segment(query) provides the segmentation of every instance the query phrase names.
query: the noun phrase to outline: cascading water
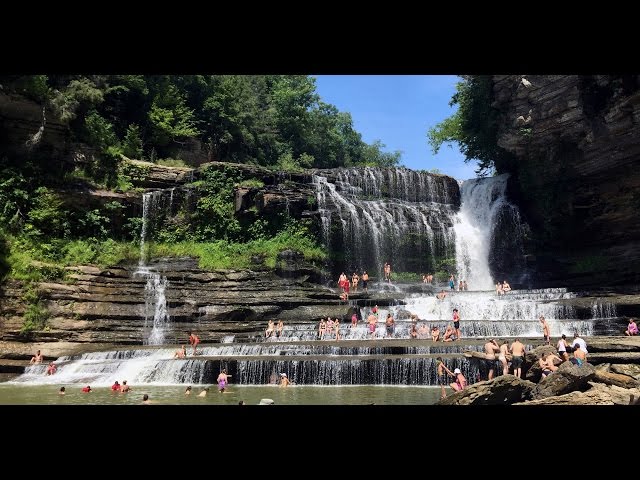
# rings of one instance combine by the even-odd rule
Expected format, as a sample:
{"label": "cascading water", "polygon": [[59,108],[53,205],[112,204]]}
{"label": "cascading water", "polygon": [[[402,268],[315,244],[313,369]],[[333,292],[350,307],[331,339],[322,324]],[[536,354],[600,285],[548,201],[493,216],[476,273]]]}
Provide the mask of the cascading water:
{"label": "cascading water", "polygon": [[[164,343],[165,329],[170,319],[167,308],[165,293],[168,283],[168,279],[157,272],[152,272],[146,265],[146,241],[154,214],[162,198],[162,191],[143,193],[143,206],[142,225],[140,243],[140,257],[138,266],[133,276],[144,276],[147,280],[145,287],[145,332],[151,322],[151,329],[149,335],[143,342],[152,345],[160,345]],[[173,201],[174,189],[171,189],[171,205]]]}
{"label": "cascading water", "polygon": [[[341,321],[339,343],[333,333],[318,339],[318,321],[302,318],[299,323],[287,322],[281,336],[265,339],[263,333],[227,335],[219,346],[200,345],[198,357],[174,358],[177,346],[91,353],[58,359],[58,372],[52,376],[45,375],[45,365],[31,365],[13,383],[57,384],[74,383],[107,387],[116,379],[127,379],[130,384],[212,384],[221,368],[227,368],[236,384],[263,384],[273,382],[280,371],[299,384],[331,385],[383,384],[394,385],[436,385],[435,356],[443,356],[450,369],[461,368],[467,379],[477,379],[477,367],[460,355],[465,350],[482,351],[483,338],[520,336],[530,349],[533,339],[541,339],[542,331],[537,317],[545,315],[554,337],[579,331],[583,335],[606,333],[617,312],[610,304],[595,303],[579,314],[564,301],[576,296],[565,289],[514,290],[503,296],[495,295],[489,265],[496,265],[496,236],[506,235],[520,241],[517,210],[505,200],[506,176],[463,182],[462,203],[459,212],[456,182],[446,177],[401,169],[338,169],[326,176],[313,176],[326,246],[345,254],[341,266],[345,271],[366,269],[381,276],[383,262],[391,261],[394,271],[434,272],[439,261],[456,257],[458,279],[467,280],[470,292],[449,291],[445,299],[439,300],[432,294],[405,294],[396,282],[391,286],[399,293],[389,306],[379,308],[377,326],[372,336],[365,324],[371,301],[360,307],[352,297],[350,308],[361,308],[363,317],[355,328],[348,321]],[[171,214],[175,191],[153,192],[144,195],[139,268],[135,272],[147,278],[145,322],[152,328],[143,343],[163,346],[169,317],[165,297],[167,279],[146,266],[146,242],[161,218],[160,211],[168,196]],[[451,322],[453,307],[460,310],[462,338],[470,342],[429,342],[428,328],[437,324],[442,332]],[[391,339],[369,344],[361,342],[371,338],[382,339],[386,337],[384,322],[387,312],[397,319],[395,332]],[[417,316],[421,330],[416,344],[393,341],[410,338],[411,315]],[[369,285],[369,292],[382,291],[382,286]],[[184,196],[189,204],[188,189]]]}
{"label": "cascading water", "polygon": [[[454,221],[457,280],[463,280],[467,282],[469,290],[493,290],[497,281],[502,282],[506,278],[498,278],[494,281],[490,268],[492,245],[496,245],[497,235],[508,236],[509,242],[517,252],[497,252],[496,255],[512,256],[521,253],[523,228],[517,208],[508,202],[505,195],[508,177],[508,173],[494,177],[469,180],[463,182],[461,186],[461,207]],[[500,232],[496,232],[496,226],[508,223]]]}
{"label": "cascading water", "polygon": [[427,273],[435,270],[437,261],[452,256],[455,248],[452,219],[457,206],[457,189],[454,194],[447,184],[452,179],[439,175],[413,171],[403,168],[367,168],[344,168],[333,171],[334,176],[313,175],[313,181],[316,186],[316,195],[323,231],[324,243],[330,251],[339,252],[343,261],[337,259],[335,269],[350,272],[367,270],[371,276],[383,277],[382,267],[385,262],[390,262],[394,271]]}

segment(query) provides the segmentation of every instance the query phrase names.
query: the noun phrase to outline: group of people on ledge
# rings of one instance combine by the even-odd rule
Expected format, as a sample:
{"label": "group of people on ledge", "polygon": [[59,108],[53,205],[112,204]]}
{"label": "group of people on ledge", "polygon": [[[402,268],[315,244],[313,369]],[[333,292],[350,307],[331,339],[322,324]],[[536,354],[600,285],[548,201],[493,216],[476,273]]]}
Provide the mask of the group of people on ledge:
{"label": "group of people on ledge", "polygon": [[278,320],[277,326],[273,320],[269,320],[265,332],[265,338],[269,338],[274,336],[274,332],[276,338],[280,338],[283,332],[284,328],[284,324],[282,320]]}
{"label": "group of people on ledge", "polygon": [[509,283],[505,280],[501,283],[499,281],[496,285],[496,294],[499,295],[503,295],[511,291],[512,289]]}

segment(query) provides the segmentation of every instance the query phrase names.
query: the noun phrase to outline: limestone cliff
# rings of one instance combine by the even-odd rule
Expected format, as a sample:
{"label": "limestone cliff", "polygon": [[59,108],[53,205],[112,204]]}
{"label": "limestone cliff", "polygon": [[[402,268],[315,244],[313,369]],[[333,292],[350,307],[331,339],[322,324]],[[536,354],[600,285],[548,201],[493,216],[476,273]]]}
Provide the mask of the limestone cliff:
{"label": "limestone cliff", "polygon": [[493,77],[493,107],[499,111],[497,144],[514,155],[515,161],[505,167],[512,175],[510,181],[510,195],[518,204],[532,228],[532,236],[529,249],[535,274],[533,282],[539,286],[564,284],[572,286],[625,285],[640,283],[640,195],[637,191],[640,179],[640,76],[607,76],[512,75]]}

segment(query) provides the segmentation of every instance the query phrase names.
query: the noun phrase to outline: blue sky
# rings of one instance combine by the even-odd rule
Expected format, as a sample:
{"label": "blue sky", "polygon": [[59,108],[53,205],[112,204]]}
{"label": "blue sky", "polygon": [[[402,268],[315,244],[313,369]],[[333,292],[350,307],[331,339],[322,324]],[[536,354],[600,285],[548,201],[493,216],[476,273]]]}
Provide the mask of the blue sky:
{"label": "blue sky", "polygon": [[364,141],[370,143],[377,139],[381,140],[389,151],[402,150],[402,164],[408,168],[430,170],[434,168],[459,180],[464,180],[476,177],[474,170],[478,167],[474,161],[466,165],[456,143],[452,148],[444,144],[438,154],[434,156],[426,138],[427,130],[452,114],[456,110],[448,105],[455,90],[455,84],[461,79],[452,75],[316,75],[317,91],[325,102],[335,105],[339,110],[351,113],[355,129],[361,133]]}

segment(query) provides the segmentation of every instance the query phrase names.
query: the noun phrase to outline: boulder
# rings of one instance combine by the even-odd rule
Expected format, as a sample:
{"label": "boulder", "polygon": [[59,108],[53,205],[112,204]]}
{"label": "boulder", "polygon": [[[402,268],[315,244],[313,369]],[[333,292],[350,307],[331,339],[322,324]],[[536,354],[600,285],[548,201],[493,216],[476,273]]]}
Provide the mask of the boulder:
{"label": "boulder", "polygon": [[557,370],[540,381],[533,391],[533,398],[538,399],[561,395],[578,390],[583,390],[589,380],[593,379],[595,375],[595,369],[591,364],[587,363],[580,366],[575,365],[570,362],[563,362]]}
{"label": "boulder", "polygon": [[500,405],[511,404],[524,401],[530,399],[535,384],[529,381],[521,379],[513,375],[508,374],[499,376],[491,380],[476,383],[439,401],[438,405]]}
{"label": "boulder", "polygon": [[599,383],[587,382],[591,388],[583,392],[576,391],[563,395],[538,399],[517,404],[518,405],[636,405],[640,404],[640,389],[636,388],[632,389],[626,389],[616,386],[609,386]]}

